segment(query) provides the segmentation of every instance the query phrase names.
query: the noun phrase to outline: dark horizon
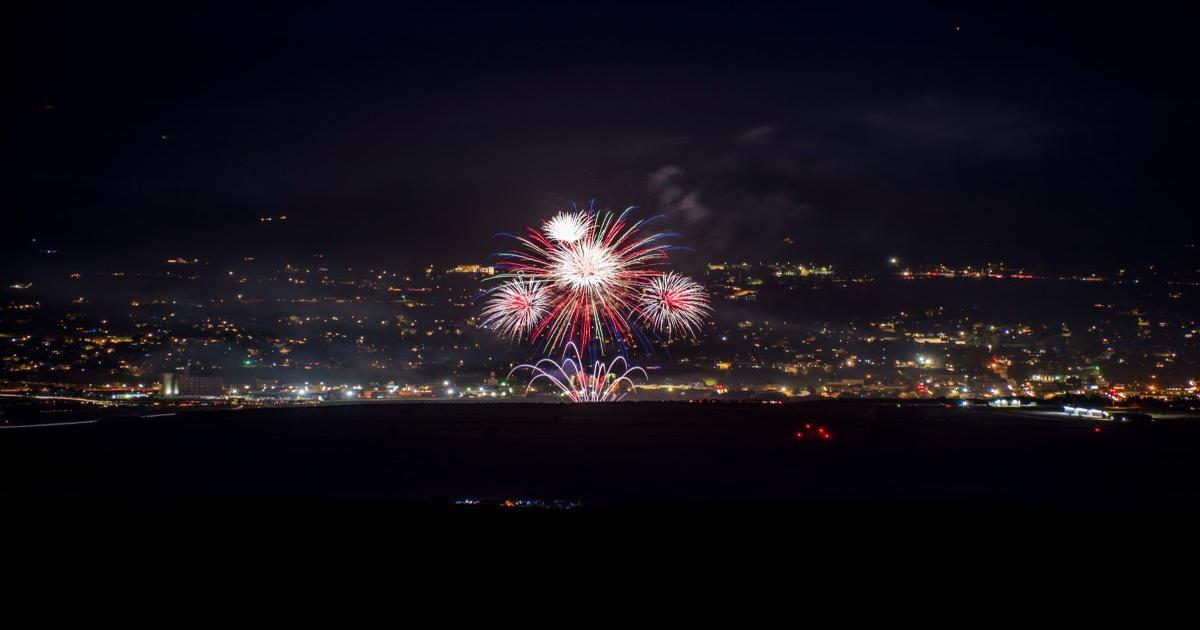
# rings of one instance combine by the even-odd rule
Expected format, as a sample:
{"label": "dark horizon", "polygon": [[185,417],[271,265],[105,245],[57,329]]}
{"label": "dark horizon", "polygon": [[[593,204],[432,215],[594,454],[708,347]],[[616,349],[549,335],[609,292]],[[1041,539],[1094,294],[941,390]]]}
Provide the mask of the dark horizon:
{"label": "dark horizon", "polygon": [[518,229],[573,201],[664,213],[695,261],[774,258],[865,266],[894,255],[912,263],[1008,261],[1026,265],[1158,263],[1192,268],[1196,260],[1191,172],[1197,98],[1188,56],[1196,9],[1052,9],[1036,6],[906,8],[873,3],[821,10],[763,5],[591,5],[580,7],[453,7],[418,11],[289,5],[286,9],[147,6],[122,10],[59,3],[20,8],[6,23],[17,89],[5,104],[6,169],[12,209],[2,241],[5,265],[38,265],[37,248],[104,266],[148,263],[172,256],[208,258],[275,255],[299,260],[318,252],[359,265],[477,262],[499,248],[490,235]]}

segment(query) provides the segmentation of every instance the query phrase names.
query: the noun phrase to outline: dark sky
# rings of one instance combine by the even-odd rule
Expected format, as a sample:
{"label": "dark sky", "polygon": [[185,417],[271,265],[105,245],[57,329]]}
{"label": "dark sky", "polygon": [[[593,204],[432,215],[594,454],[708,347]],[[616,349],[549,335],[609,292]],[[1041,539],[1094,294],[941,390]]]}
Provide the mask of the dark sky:
{"label": "dark sky", "polygon": [[[860,265],[897,255],[913,261],[1009,260],[1028,264],[1169,259],[1195,238],[1198,11],[1135,4],[1116,9],[1054,3],[820,3],[559,4],[547,5],[426,3],[408,8],[353,5],[164,3],[117,9],[104,2],[76,6],[46,2],[5,9],[6,93],[4,100],[5,261],[24,255],[35,236],[67,258],[88,257],[103,266],[175,255],[219,258],[245,255],[326,256],[386,265],[406,262],[480,260],[499,246],[490,235],[520,228],[573,200],[666,213],[697,260],[765,256]],[[290,220],[263,225],[258,217],[280,215]]]}

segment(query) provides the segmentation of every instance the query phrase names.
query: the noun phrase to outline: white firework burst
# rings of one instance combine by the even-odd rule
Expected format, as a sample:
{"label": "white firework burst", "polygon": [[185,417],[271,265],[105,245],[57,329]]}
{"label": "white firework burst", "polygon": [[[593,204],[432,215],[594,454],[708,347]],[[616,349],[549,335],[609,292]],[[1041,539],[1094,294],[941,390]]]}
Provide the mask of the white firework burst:
{"label": "white firework burst", "polygon": [[492,292],[483,310],[484,326],[495,330],[501,335],[513,338],[518,338],[530,332],[545,316],[550,308],[551,296],[541,282],[519,278],[503,283]]}
{"label": "white firework burst", "polygon": [[584,212],[560,212],[543,224],[543,232],[550,240],[562,243],[574,243],[584,238],[588,232],[590,223]]}
{"label": "white firework burst", "polygon": [[642,293],[635,310],[651,327],[668,335],[677,332],[694,336],[712,311],[706,291],[695,281],[674,272],[669,272],[652,279]]}
{"label": "white firework burst", "polygon": [[587,292],[591,295],[604,295],[612,293],[623,269],[622,261],[610,247],[590,239],[584,239],[552,251],[548,274],[554,283],[576,292]]}

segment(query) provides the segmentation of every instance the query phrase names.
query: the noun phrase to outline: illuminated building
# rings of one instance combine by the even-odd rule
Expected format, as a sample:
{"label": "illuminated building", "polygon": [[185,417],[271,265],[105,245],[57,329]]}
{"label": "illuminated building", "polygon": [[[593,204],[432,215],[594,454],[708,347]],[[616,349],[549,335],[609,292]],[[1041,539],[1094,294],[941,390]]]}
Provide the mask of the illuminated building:
{"label": "illuminated building", "polygon": [[494,268],[490,266],[483,266],[475,264],[469,265],[458,265],[448,270],[449,273],[477,274],[488,275],[494,275]]}
{"label": "illuminated building", "polygon": [[161,380],[160,393],[165,396],[190,396],[213,397],[223,396],[226,392],[221,376],[197,375],[186,373],[167,372],[162,374]]}

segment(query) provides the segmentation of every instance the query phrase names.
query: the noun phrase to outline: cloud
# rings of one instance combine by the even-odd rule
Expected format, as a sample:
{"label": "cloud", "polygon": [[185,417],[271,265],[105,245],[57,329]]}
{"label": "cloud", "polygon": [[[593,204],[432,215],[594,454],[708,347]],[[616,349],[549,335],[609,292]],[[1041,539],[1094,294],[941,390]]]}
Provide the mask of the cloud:
{"label": "cloud", "polygon": [[664,165],[650,174],[648,183],[651,192],[656,196],[661,210],[671,216],[681,218],[686,225],[694,226],[710,219],[713,213],[702,201],[702,191],[698,189],[689,189],[685,186],[686,182],[683,169],[673,165]]}
{"label": "cloud", "polygon": [[751,128],[735,136],[735,141],[740,143],[753,144],[769,141],[778,128],[768,125]]}
{"label": "cloud", "polygon": [[761,125],[747,129],[712,147],[699,148],[690,154],[694,157],[707,156],[688,172],[678,164],[668,164],[655,169],[648,178],[648,187],[664,213],[675,223],[683,226],[703,241],[707,252],[721,255],[759,249],[767,242],[780,241],[803,217],[814,211],[814,205],[804,199],[805,162],[795,154],[796,146],[780,138],[780,127],[773,125]]}
{"label": "cloud", "polygon": [[[813,260],[845,254],[866,255],[930,238],[935,230],[950,230],[961,208],[1004,206],[1009,187],[995,189],[999,177],[1016,177],[1035,162],[1053,130],[1019,109],[927,97],[890,103],[801,111],[787,124],[760,124],[729,135],[690,136],[685,144],[672,147],[645,178],[647,197],[694,248],[709,258],[786,257],[795,260]],[[785,236],[796,245],[785,246]]]}
{"label": "cloud", "polygon": [[941,145],[944,149],[985,155],[992,154],[1025,155],[1037,149],[1039,136],[1048,131],[1041,125],[1035,124],[1028,116],[1018,110],[979,105],[930,97],[925,97],[887,107],[876,107],[862,110],[859,114],[867,127],[879,133],[880,140],[925,145]]}

